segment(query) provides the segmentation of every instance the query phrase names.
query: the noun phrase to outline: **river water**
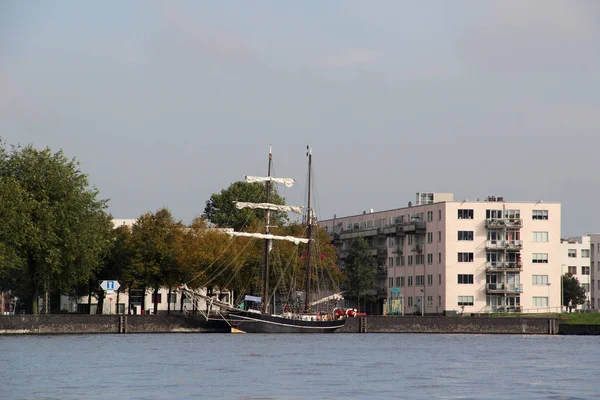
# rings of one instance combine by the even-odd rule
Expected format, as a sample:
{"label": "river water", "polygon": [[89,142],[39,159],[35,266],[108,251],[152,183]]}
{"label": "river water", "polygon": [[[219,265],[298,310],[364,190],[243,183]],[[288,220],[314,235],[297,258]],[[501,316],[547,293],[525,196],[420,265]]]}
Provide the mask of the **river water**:
{"label": "river water", "polygon": [[599,337],[490,335],[376,334],[271,335],[229,334],[132,334],[121,335],[0,336],[0,399],[324,399],[579,399],[600,398],[600,383],[596,374],[600,351]]}

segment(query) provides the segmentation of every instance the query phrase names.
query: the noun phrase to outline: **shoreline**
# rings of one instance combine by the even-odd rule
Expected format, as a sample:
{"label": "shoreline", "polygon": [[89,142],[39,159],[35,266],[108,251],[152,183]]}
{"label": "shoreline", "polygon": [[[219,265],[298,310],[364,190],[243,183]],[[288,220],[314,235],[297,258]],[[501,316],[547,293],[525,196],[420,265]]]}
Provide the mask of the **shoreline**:
{"label": "shoreline", "polygon": [[[147,333],[229,333],[231,328],[224,320],[214,319],[206,320],[202,315],[188,315],[175,313],[169,314],[147,315],[94,315],[72,314],[30,315],[0,315],[0,335],[79,334],[108,334],[117,333],[124,334]],[[447,334],[492,334],[547,335],[600,335],[600,325],[568,325],[555,319],[523,317],[504,318],[500,317],[478,317],[410,316],[397,317],[385,316],[366,316],[368,317],[349,318],[344,326],[334,333],[424,333]]]}

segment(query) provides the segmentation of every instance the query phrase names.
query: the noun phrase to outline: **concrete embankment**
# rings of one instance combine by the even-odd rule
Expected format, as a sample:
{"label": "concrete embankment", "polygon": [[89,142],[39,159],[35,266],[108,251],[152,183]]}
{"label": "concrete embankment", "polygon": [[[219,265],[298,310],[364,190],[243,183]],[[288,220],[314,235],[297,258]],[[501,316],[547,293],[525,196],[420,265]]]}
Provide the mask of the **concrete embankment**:
{"label": "concrete embankment", "polygon": [[219,332],[229,332],[229,327],[225,321],[207,321],[199,315],[166,314],[152,315],[91,315],[69,314],[56,314],[54,315],[22,315],[0,316],[0,334],[73,334],[96,333],[159,333],[182,332],[210,333]]}
{"label": "concrete embankment", "polygon": [[476,317],[412,316],[397,317],[383,316],[368,316],[348,319],[344,327],[337,332],[354,333],[358,332],[373,333],[443,333],[466,334],[556,334],[560,332],[556,321],[542,318],[504,318]]}
{"label": "concrete embankment", "polygon": [[[207,333],[230,332],[230,326],[223,320],[206,321],[201,315],[174,314],[144,315],[87,315],[73,314],[0,316],[0,334],[47,334],[124,333],[167,333],[184,332]],[[369,316],[348,319],[344,327],[336,331],[342,333],[434,333],[457,334],[527,334],[546,335],[551,334],[574,335],[600,335],[600,326],[590,325],[573,325],[559,324],[557,320],[538,318],[512,318],[419,316],[392,317],[388,316]]]}

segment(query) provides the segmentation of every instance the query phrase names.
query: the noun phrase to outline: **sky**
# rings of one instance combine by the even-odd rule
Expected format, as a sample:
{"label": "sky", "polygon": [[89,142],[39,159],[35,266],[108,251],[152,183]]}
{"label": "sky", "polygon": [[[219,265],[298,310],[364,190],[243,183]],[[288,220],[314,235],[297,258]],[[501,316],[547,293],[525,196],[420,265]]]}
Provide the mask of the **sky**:
{"label": "sky", "polygon": [[521,1],[330,1],[310,0],[299,2],[264,1],[250,2],[143,1],[61,2],[7,0],[0,2],[0,136],[9,144],[29,144],[63,151],[78,160],[102,198],[110,198],[110,211],[115,218],[133,218],[165,206],[186,223],[202,213],[209,196],[247,175],[266,175],[269,144],[273,146],[274,174],[298,179],[298,186],[279,190],[289,204],[303,204],[306,198],[307,144],[312,147],[318,218],[324,219],[406,206],[419,191],[453,192],[457,200],[500,196],[513,201],[561,201],[563,236],[600,232],[600,156],[600,2],[543,0]]}

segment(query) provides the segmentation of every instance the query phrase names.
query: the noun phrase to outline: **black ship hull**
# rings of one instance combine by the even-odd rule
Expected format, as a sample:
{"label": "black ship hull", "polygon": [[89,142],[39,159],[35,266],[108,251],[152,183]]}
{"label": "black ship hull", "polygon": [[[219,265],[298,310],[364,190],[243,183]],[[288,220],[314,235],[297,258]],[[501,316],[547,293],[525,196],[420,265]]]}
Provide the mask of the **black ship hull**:
{"label": "black ship hull", "polygon": [[346,319],[329,321],[310,321],[297,319],[287,318],[281,316],[255,313],[241,310],[228,311],[227,318],[233,329],[248,333],[331,333],[344,326]]}

